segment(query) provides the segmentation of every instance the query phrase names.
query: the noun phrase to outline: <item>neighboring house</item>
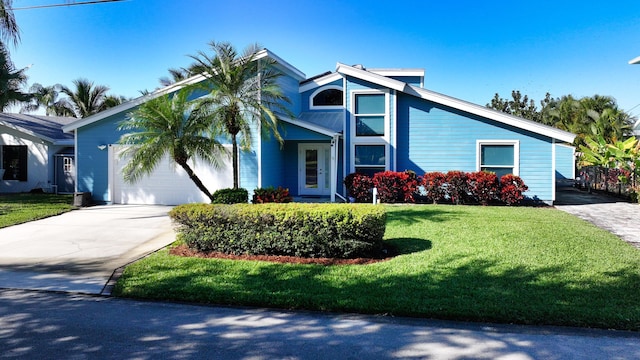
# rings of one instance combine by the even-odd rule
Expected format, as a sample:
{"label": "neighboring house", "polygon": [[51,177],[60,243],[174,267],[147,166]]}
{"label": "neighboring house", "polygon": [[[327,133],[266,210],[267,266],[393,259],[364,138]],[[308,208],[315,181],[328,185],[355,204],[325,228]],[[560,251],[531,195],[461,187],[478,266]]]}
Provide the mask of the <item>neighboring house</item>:
{"label": "neighboring house", "polygon": [[[555,184],[558,177],[572,178],[574,162],[572,142],[576,135],[549,126],[509,115],[425,89],[423,69],[370,69],[338,63],[335,71],[307,79],[299,70],[265,49],[258,53],[257,58],[269,57],[277,61],[285,76],[281,80],[282,88],[291,100],[292,118],[281,116],[284,147],[274,140],[255,136],[253,148],[240,154],[240,185],[251,192],[258,187],[281,186],[289,188],[292,195],[299,197],[311,196],[331,199],[346,195],[342,181],[346,175],[355,171],[370,174],[386,170],[402,171],[412,170],[421,175],[426,172],[455,170],[468,171],[490,170],[500,174],[512,173],[523,178],[530,190],[525,195],[550,203],[555,200]],[[185,177],[182,171],[165,163],[148,179],[138,184],[125,184],[120,171],[126,160],[119,158],[117,142],[122,134],[116,125],[140,104],[152,98],[173,92],[186,85],[202,81],[204,77],[196,76],[145,96],[65,126],[63,131],[76,133],[77,191],[91,192],[94,200],[101,203],[135,203],[172,204],[208,201]],[[231,186],[231,165],[216,172],[199,164],[195,172],[204,174],[205,184],[212,190]]]}
{"label": "neighboring house", "polygon": [[78,119],[61,117],[0,113],[0,193],[26,192],[39,189],[46,191],[64,193],[73,193],[75,186],[74,138],[72,134],[63,133],[62,126],[70,123]]}

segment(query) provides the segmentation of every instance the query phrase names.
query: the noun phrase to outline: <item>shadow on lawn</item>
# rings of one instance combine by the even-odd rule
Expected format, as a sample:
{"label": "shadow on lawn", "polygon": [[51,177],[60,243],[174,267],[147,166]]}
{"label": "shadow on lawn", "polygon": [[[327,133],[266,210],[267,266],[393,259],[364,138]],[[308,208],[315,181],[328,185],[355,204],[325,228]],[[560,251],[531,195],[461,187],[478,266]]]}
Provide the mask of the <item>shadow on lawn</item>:
{"label": "shadow on lawn", "polygon": [[401,225],[412,225],[423,221],[440,222],[444,222],[457,219],[459,217],[459,213],[445,210],[443,207],[439,207],[428,205],[420,205],[410,206],[404,206],[390,207],[387,213],[387,221],[388,225],[398,224]]}
{"label": "shadow on lawn", "polygon": [[[596,282],[580,278],[563,276],[567,271],[560,267],[534,268],[520,265],[505,270],[499,262],[478,259],[470,256],[440,259],[434,262],[399,264],[392,261],[364,266],[365,270],[357,271],[350,267],[292,266],[268,263],[257,264],[241,275],[227,276],[229,268],[227,263],[213,261],[205,266],[191,267],[188,261],[183,264],[191,270],[180,275],[160,263],[148,272],[165,273],[170,276],[135,279],[135,283],[124,296],[181,300],[216,304],[237,305],[408,316],[469,321],[610,328],[640,331],[640,304],[636,297],[640,279],[637,269],[621,268],[604,281]],[[417,245],[416,239],[397,239],[398,242],[408,241]]]}

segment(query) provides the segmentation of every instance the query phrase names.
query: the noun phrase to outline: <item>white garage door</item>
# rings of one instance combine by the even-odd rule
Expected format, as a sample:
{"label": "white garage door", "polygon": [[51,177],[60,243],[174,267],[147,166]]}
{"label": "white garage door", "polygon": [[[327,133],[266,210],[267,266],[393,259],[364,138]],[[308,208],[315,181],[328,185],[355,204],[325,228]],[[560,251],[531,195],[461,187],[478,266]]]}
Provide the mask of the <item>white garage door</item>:
{"label": "white garage door", "polygon": [[[121,158],[120,153],[125,147],[113,145],[109,147],[109,171],[111,199],[114,204],[123,204],[174,205],[198,202],[206,203],[210,202],[207,196],[198,189],[182,168],[165,157],[158,165],[153,173],[142,178],[137,182],[132,184],[124,181],[122,174],[122,170],[127,163],[128,158]],[[228,188],[233,186],[232,168],[229,156],[224,165],[217,170],[201,161],[197,162],[195,166],[190,162],[195,173],[200,179],[208,190],[212,193],[221,188]]]}

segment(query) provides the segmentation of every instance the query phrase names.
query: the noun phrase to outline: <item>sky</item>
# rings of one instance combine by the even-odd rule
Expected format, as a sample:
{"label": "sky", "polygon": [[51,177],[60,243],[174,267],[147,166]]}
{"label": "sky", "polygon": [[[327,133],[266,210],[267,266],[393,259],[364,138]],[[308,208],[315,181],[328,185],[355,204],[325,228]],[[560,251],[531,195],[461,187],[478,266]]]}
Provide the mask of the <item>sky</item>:
{"label": "sky", "polygon": [[[103,4],[20,10],[14,12],[21,31],[21,43],[9,50],[17,68],[28,67],[29,83],[72,85],[74,79],[85,78],[110,88],[112,94],[136,98],[142,90],[153,90],[159,86],[159,78],[168,75],[167,68],[187,67],[191,62],[188,56],[207,50],[209,41],[228,41],[240,49],[256,42],[270,50],[310,77],[336,68],[336,63],[359,64],[372,68],[425,68],[425,88],[484,106],[497,94],[510,99],[512,90],[519,90],[538,102],[549,92],[552,97],[606,95],[614,97],[620,108],[636,116],[640,115],[640,65],[629,65],[628,61],[640,55],[640,0],[601,2],[565,0],[527,2],[513,1],[401,1],[360,0],[356,1],[316,0],[273,1],[265,0],[128,0]],[[14,8],[70,2],[66,0],[14,0]]]}

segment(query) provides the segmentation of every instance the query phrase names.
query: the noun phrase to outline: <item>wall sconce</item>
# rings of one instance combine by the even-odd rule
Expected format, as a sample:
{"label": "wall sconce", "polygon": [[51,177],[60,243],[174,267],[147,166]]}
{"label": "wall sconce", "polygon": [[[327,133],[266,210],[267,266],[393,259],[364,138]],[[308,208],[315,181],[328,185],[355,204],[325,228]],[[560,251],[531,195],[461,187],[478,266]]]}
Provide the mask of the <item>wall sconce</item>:
{"label": "wall sconce", "polygon": [[96,147],[100,150],[105,150],[107,147],[107,145],[103,144],[99,145]]}

